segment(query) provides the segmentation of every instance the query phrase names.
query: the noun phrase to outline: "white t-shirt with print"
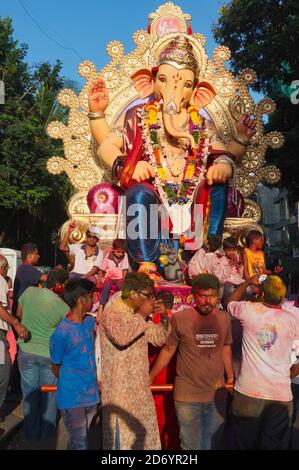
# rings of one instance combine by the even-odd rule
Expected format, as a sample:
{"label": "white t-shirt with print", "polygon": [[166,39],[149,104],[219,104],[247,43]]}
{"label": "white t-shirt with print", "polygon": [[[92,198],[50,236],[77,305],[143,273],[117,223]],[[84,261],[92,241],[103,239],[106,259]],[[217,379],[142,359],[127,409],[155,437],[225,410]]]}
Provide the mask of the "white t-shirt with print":
{"label": "white t-shirt with print", "polygon": [[97,247],[97,254],[87,257],[84,247],[85,247],[85,244],[69,244],[69,254],[75,256],[75,260],[74,267],[72,271],[79,274],[85,274],[89,272],[94,266],[100,268],[103,258],[103,253],[101,249]]}
{"label": "white t-shirt with print", "polygon": [[227,310],[232,316],[239,319],[243,328],[241,369],[234,388],[239,392],[250,397],[269,400],[292,401],[290,382],[290,375],[292,342],[299,339],[299,322],[294,315],[280,308],[271,308],[259,302],[233,302],[228,303]]}

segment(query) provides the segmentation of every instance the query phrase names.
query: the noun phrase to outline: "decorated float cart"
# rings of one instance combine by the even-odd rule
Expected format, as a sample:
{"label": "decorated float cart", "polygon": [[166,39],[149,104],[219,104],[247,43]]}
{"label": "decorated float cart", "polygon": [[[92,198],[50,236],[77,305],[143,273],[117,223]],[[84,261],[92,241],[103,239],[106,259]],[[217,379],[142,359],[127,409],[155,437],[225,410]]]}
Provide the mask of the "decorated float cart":
{"label": "decorated float cart", "polygon": [[[222,237],[235,236],[242,245],[248,231],[254,229],[262,230],[259,225],[262,215],[259,205],[248,197],[254,194],[259,183],[276,184],[280,178],[279,169],[264,164],[267,147],[280,148],[283,143],[283,137],[278,131],[265,134],[262,121],[264,114],[272,114],[276,106],[271,99],[264,99],[255,105],[248,88],[257,80],[254,71],[246,69],[237,78],[228,70],[225,64],[231,57],[228,47],[220,46],[215,49],[212,58],[208,57],[205,50],[205,36],[191,31],[191,17],[172,3],[166,3],[149,15],[147,30],[138,30],[133,37],[137,48],[126,55],[122,44],[117,41],[109,42],[106,51],[112,60],[99,72],[91,61],[83,61],[78,68],[79,74],[87,80],[78,96],[71,89],[65,89],[58,94],[60,104],[70,109],[67,124],[56,121],[50,123],[47,130],[50,137],[63,140],[65,158],[54,156],[48,161],[48,169],[51,174],[67,173],[74,188],[74,193],[67,205],[68,220],[61,228],[62,237],[71,219],[77,221],[77,227],[71,234],[71,242],[83,242],[88,225],[95,224],[102,230],[102,246],[110,246],[113,238],[126,238],[125,220],[120,215],[123,209],[118,189],[112,182],[111,170],[104,164],[90,132],[88,94],[98,76],[103,79],[109,94],[109,104],[105,112],[108,125],[116,134],[121,132],[125,125],[124,118],[128,110],[141,103],[149,103],[152,98],[142,91],[140,96],[132,79],[138,71],[150,70],[157,65],[157,58],[173,40],[186,38],[191,45],[197,63],[201,81],[208,84],[214,92],[213,97],[203,105],[198,116],[207,116],[214,124],[219,142],[228,147],[231,141],[239,141],[236,124],[246,112],[257,120],[256,132],[252,136],[241,160],[235,169],[235,176],[231,179],[227,197],[227,210]],[[179,442],[169,386],[162,391],[162,384],[173,383],[173,364],[157,378],[156,384],[161,385],[155,397],[162,440],[165,448],[177,448]],[[192,305],[193,300],[190,286],[179,282],[157,282],[157,290],[169,289],[175,296],[174,312],[186,305]],[[167,255],[162,262],[167,266]],[[152,359],[156,352],[151,351],[150,355]]]}

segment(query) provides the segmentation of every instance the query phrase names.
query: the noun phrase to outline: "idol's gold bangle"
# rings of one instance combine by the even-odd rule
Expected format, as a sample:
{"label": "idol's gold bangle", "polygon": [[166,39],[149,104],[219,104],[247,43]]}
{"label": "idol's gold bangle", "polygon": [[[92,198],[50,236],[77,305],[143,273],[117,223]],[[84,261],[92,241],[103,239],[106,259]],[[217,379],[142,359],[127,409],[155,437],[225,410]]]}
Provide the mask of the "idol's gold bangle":
{"label": "idol's gold bangle", "polygon": [[250,140],[246,141],[243,140],[238,137],[234,136],[233,135],[233,140],[240,145],[244,147],[248,147],[246,146],[250,145]]}
{"label": "idol's gold bangle", "polygon": [[89,112],[88,111],[87,116],[89,119],[89,120],[102,119],[106,117],[105,113],[103,112]]}

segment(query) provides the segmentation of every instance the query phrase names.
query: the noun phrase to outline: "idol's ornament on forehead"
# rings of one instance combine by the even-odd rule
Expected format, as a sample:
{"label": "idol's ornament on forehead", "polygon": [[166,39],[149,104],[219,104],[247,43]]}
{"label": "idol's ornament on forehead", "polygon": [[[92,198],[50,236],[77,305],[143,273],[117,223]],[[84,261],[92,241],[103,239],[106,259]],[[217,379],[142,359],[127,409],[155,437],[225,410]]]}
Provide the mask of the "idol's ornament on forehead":
{"label": "idol's ornament on forehead", "polygon": [[193,48],[190,42],[186,36],[181,35],[175,37],[166,47],[160,54],[157,61],[157,65],[158,67],[163,64],[171,65],[178,69],[188,69],[192,71],[197,79],[199,73],[198,64],[194,53]]}

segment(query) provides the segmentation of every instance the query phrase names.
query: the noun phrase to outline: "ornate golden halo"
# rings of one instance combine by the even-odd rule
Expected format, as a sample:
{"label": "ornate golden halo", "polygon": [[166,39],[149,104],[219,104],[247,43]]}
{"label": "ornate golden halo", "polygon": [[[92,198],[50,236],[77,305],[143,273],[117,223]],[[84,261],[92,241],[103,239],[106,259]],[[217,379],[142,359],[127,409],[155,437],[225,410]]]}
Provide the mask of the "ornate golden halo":
{"label": "ornate golden halo", "polygon": [[[69,216],[81,219],[98,216],[89,212],[85,195],[95,183],[110,181],[109,172],[103,169],[97,160],[96,153],[91,137],[87,116],[88,108],[88,93],[95,79],[100,76],[104,79],[109,93],[110,102],[106,112],[108,125],[115,128],[115,132],[121,128],[125,109],[139,101],[139,96],[130,78],[136,71],[146,68],[150,69],[155,65],[160,54],[177,35],[186,38],[191,45],[200,71],[198,78],[211,84],[216,92],[215,98],[204,108],[215,124],[219,140],[227,145],[236,134],[235,124],[242,116],[245,111],[258,119],[257,132],[252,138],[238,169],[236,187],[246,198],[256,191],[257,185],[261,182],[276,184],[281,176],[277,168],[265,165],[265,156],[267,147],[278,149],[283,145],[284,139],[280,132],[265,133],[263,125],[263,114],[271,114],[275,108],[274,102],[267,98],[255,104],[248,89],[256,79],[255,71],[244,69],[239,76],[235,76],[224,63],[230,59],[230,50],[224,46],[218,46],[210,59],[205,52],[205,37],[199,33],[187,34],[187,24],[192,18],[171,2],[168,2],[149,15],[150,22],[148,32],[142,29],[135,32],[133,36],[135,48],[126,55],[124,46],[118,41],[111,41],[107,46],[107,52],[110,57],[110,62],[97,72],[96,65],[89,61],[83,61],[78,68],[79,73],[87,81],[78,95],[73,90],[65,89],[60,92],[58,98],[60,103],[70,109],[67,123],[55,121],[48,125],[48,134],[55,139],[63,139],[65,158],[54,156],[48,161],[47,168],[52,174],[67,173],[76,193],[68,203]],[[237,234],[243,228],[251,223],[257,223],[261,216],[258,206],[252,205],[246,199],[246,208],[243,217],[235,221],[227,219],[226,224],[231,234]],[[109,226],[107,216],[103,226]],[[166,30],[168,34],[162,35]]]}

